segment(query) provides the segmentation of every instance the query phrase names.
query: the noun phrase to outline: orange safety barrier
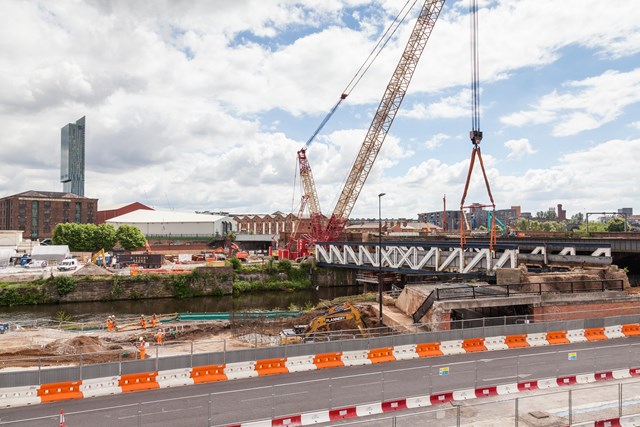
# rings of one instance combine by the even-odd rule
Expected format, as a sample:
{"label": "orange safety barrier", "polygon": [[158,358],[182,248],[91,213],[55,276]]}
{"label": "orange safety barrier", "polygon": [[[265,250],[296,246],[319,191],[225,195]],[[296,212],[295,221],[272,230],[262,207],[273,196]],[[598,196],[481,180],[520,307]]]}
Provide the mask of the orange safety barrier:
{"label": "orange safety barrier", "polygon": [[285,365],[287,358],[276,358],[274,359],[270,359],[258,360],[256,363],[255,369],[258,373],[259,377],[260,376],[289,373],[288,369]]}
{"label": "orange safety barrier", "polygon": [[506,336],[505,340],[505,344],[511,349],[512,348],[519,348],[528,347],[530,346],[526,339],[527,335],[525,334],[519,334],[517,335],[512,335]]}
{"label": "orange safety barrier", "polygon": [[626,324],[622,326],[622,333],[626,336],[636,336],[640,335],[640,324]]}
{"label": "orange safety barrier", "polygon": [[472,339],[463,340],[462,347],[467,353],[484,351],[488,351],[484,343],[484,338],[474,338]]}
{"label": "orange safety barrier", "polygon": [[74,381],[72,382],[63,382],[44,384],[40,385],[37,394],[43,403],[49,402],[53,402],[72,399],[81,399],[84,397],[79,388],[83,381]]}
{"label": "orange safety barrier", "polygon": [[584,332],[584,335],[587,340],[592,341],[607,340],[608,338],[605,334],[604,332],[605,328],[586,328]]}
{"label": "orange safety barrier", "polygon": [[546,336],[546,340],[552,345],[561,344],[569,344],[570,340],[566,338],[567,332],[565,331],[554,331],[552,332],[548,332]]}
{"label": "orange safety barrier", "polygon": [[121,376],[121,378],[119,381],[119,385],[123,392],[131,392],[138,391],[156,389],[160,387],[156,380],[157,372],[145,372],[147,373],[126,374]]}
{"label": "orange safety barrier", "polygon": [[228,379],[224,371],[226,364],[220,365],[212,365],[193,367],[190,376],[194,380],[194,384],[206,383],[211,382],[221,381],[225,381]]}
{"label": "orange safety barrier", "polygon": [[434,342],[430,343],[421,343],[416,346],[416,352],[421,358],[424,357],[443,356],[443,353],[440,349],[440,342]]}
{"label": "orange safety barrier", "polygon": [[379,348],[370,350],[368,355],[368,359],[370,359],[372,364],[389,362],[396,360],[393,354],[393,347],[386,347],[384,348]]}
{"label": "orange safety barrier", "polygon": [[338,352],[336,353],[327,353],[315,355],[314,359],[314,363],[318,369],[340,367],[345,366],[341,359],[342,352]]}

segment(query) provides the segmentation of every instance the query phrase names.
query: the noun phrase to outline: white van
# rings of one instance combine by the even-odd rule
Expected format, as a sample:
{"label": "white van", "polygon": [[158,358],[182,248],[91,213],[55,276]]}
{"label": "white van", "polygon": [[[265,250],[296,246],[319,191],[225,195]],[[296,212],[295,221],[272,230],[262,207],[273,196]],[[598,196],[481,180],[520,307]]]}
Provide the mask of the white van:
{"label": "white van", "polygon": [[75,270],[78,268],[78,263],[77,259],[73,258],[69,259],[64,259],[61,263],[57,265],[57,269],[60,271]]}

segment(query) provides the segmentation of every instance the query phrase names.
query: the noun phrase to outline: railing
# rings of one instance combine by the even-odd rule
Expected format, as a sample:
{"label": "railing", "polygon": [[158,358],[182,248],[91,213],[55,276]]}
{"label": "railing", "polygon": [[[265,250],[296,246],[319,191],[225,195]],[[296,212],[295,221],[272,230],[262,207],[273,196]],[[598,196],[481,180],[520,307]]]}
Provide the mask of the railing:
{"label": "railing", "polygon": [[624,291],[624,284],[623,280],[617,279],[606,279],[602,280],[583,280],[564,282],[555,282],[553,283],[543,282],[497,285],[485,285],[477,286],[469,285],[438,288],[433,291],[436,300],[474,299],[492,297],[504,297],[528,295],[541,295],[545,293],[567,293],[602,292],[616,290]]}
{"label": "railing", "polygon": [[418,323],[422,317],[426,314],[433,305],[436,299],[436,294],[432,291],[429,295],[423,302],[416,312],[412,316],[413,322]]}
{"label": "railing", "polygon": [[[112,426],[114,421],[123,426],[179,425],[178,419],[188,414],[190,425],[227,426],[255,420],[257,425],[268,425],[258,421],[297,414],[385,402],[415,397],[433,396],[440,393],[540,380],[539,371],[548,379],[607,372],[617,369],[638,369],[638,344],[625,344],[614,350],[622,362],[614,365],[611,360],[611,346],[579,350],[576,361],[566,357],[574,350],[550,350],[542,353],[503,357],[488,357],[478,360],[459,362],[437,358],[426,358],[421,366],[405,368],[382,368],[374,372],[344,375],[344,370],[337,371],[332,377],[311,379],[303,382],[289,382],[261,387],[249,387],[227,391],[121,405],[104,407],[91,410],[64,413],[68,426]],[[450,426],[470,425],[481,420],[487,424],[506,426],[540,425],[530,415],[535,410],[547,416],[544,425],[595,425],[592,421],[639,415],[640,381],[636,378],[628,378],[547,390],[541,390],[513,395],[502,395],[496,400],[490,397],[465,401],[464,405],[438,405],[409,413],[401,411],[392,416],[386,414],[340,425],[353,425],[391,427],[406,427],[419,425]],[[16,410],[3,416],[0,425],[15,427],[51,427],[58,419],[58,406],[51,407],[51,416],[16,420]],[[292,398],[296,395],[310,398]],[[441,374],[446,366],[447,375]],[[602,423],[596,425],[619,425]]]}
{"label": "railing", "polygon": [[[541,322],[543,315],[488,318],[459,321],[418,325],[411,326],[415,333],[400,333],[389,328],[373,329],[368,337],[362,338],[361,331],[341,331],[337,334],[325,334],[322,342],[312,342],[282,346],[277,335],[262,335],[256,332],[247,331],[245,339],[250,348],[239,350],[228,350],[231,346],[227,340],[195,341],[182,342],[167,340],[164,345],[152,345],[146,354],[151,357],[144,360],[136,360],[136,350],[133,344],[122,349],[110,352],[70,354],[35,358],[0,359],[0,366],[13,367],[31,367],[26,370],[13,372],[0,372],[0,384],[10,387],[79,380],[123,374],[186,368],[209,365],[291,357],[314,354],[362,350],[413,344],[531,333],[537,333],[611,326],[638,322],[638,313],[621,316],[593,319]],[[548,314],[548,319],[555,320],[559,314]],[[50,368],[57,365],[65,365],[58,368]],[[473,324],[475,328],[466,328]],[[615,313],[620,310],[611,310]]]}

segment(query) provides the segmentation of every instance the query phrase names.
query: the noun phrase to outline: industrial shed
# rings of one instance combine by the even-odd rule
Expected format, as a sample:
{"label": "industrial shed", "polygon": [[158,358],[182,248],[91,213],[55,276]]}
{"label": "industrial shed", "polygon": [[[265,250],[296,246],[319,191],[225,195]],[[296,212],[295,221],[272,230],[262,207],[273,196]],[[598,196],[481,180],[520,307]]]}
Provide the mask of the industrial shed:
{"label": "industrial shed", "polygon": [[208,237],[217,235],[223,236],[232,231],[236,231],[237,227],[236,221],[228,216],[192,213],[188,212],[160,211],[154,210],[138,210],[110,219],[105,222],[112,225],[117,228],[122,225],[128,225],[137,227],[147,237]]}
{"label": "industrial shed", "polygon": [[68,245],[40,245],[32,248],[31,254],[31,258],[35,260],[39,260],[58,263],[67,258],[72,257]]}

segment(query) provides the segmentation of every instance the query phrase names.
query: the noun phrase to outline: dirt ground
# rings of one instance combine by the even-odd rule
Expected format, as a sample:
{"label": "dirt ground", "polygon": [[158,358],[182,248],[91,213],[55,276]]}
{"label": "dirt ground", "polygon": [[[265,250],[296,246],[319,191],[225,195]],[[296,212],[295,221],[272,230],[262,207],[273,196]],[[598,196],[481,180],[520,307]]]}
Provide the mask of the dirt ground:
{"label": "dirt ground", "polygon": [[[145,329],[129,324],[114,332],[98,329],[84,332],[54,328],[12,329],[4,334],[0,334],[0,370],[33,366],[75,365],[80,363],[80,356],[83,364],[103,363],[121,360],[132,360],[138,357],[136,346],[141,336],[150,345],[147,349],[147,357],[171,355],[195,352],[232,350],[237,349],[278,345],[280,331],[299,325],[309,324],[314,318],[323,314],[326,310],[312,310],[297,317],[271,320],[232,321],[182,322],[160,323],[161,328],[164,332],[164,343],[156,348],[157,335],[160,328],[149,328]],[[356,304],[367,327],[378,327],[378,320],[369,304]],[[331,330],[354,330],[358,328],[352,320],[333,324]]]}

